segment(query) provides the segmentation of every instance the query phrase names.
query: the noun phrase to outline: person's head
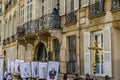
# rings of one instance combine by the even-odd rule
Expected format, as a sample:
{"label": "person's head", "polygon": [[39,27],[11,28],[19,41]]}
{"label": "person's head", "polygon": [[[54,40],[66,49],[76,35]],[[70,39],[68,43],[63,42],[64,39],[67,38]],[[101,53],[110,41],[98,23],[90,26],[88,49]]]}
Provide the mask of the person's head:
{"label": "person's head", "polygon": [[105,77],[105,80],[109,80],[109,76],[107,74]]}
{"label": "person's head", "polygon": [[75,74],[75,78],[78,78],[79,76],[79,74]]}
{"label": "person's head", "polygon": [[86,75],[86,79],[89,79],[90,77],[88,73]]}
{"label": "person's head", "polygon": [[54,8],[55,11],[58,11],[56,10],[58,9]]}
{"label": "person's head", "polygon": [[63,79],[64,80],[68,79],[67,78],[67,74],[64,74]]}

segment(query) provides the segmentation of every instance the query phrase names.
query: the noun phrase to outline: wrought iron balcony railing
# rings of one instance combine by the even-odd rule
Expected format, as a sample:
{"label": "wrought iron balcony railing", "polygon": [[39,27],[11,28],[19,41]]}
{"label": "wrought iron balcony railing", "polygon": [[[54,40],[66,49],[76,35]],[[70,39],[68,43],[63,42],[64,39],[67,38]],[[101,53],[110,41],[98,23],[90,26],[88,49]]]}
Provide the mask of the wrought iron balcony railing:
{"label": "wrought iron balcony railing", "polygon": [[95,2],[95,4],[90,5],[89,8],[89,17],[93,17],[101,14],[105,12],[105,0],[103,0]]}
{"label": "wrought iron balcony railing", "polygon": [[66,15],[66,24],[69,24],[77,22],[77,20],[75,12],[74,11]]}
{"label": "wrought iron balcony railing", "polygon": [[28,22],[23,25],[21,25],[21,26],[17,28],[17,33],[18,37],[24,36],[30,34],[37,32],[41,30],[50,29],[60,29],[61,25],[60,18],[60,16],[51,14],[47,14],[49,15],[46,15],[36,20],[33,20]]}
{"label": "wrought iron balcony railing", "polygon": [[3,41],[3,45],[6,45],[7,44],[7,40],[5,38]]}
{"label": "wrought iron balcony railing", "polygon": [[113,10],[116,9],[120,9],[120,0],[112,0],[112,5],[111,9]]}
{"label": "wrought iron balcony railing", "polygon": [[10,43],[10,37],[7,38],[7,43]]}
{"label": "wrought iron balcony railing", "polygon": [[60,23],[61,25],[60,20],[60,16],[58,15],[49,14],[44,16],[43,15],[42,24],[43,28],[42,26],[43,29],[49,29],[47,28],[51,29],[49,28],[55,29],[56,28],[60,28]]}
{"label": "wrought iron balcony railing", "polygon": [[25,30],[24,25],[21,25],[21,26],[17,28],[17,36],[20,37],[25,35]]}
{"label": "wrought iron balcony railing", "polygon": [[10,38],[11,43],[13,41],[15,41],[15,35],[12,35]]}

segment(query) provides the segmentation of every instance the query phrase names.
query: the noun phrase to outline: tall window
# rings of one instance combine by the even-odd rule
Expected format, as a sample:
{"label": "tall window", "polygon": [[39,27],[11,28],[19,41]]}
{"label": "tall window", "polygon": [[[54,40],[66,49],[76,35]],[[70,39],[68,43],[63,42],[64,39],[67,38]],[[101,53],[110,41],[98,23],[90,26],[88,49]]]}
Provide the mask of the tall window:
{"label": "tall window", "polygon": [[20,24],[23,24],[24,22],[24,5],[21,5],[20,10]]}
{"label": "tall window", "polygon": [[2,29],[2,25],[1,27],[2,24],[0,20],[0,43],[1,41],[2,32],[1,34],[2,30],[1,32]]}
{"label": "tall window", "polygon": [[13,21],[13,29],[12,34],[16,34],[17,28],[17,19],[16,12],[14,12]]}
{"label": "tall window", "polygon": [[27,3],[27,21],[30,21],[32,18],[32,0],[28,0]]}
{"label": "tall window", "polygon": [[2,13],[2,3],[0,3],[0,13]]}
{"label": "tall window", "polygon": [[71,0],[71,11],[74,11],[74,0]]}
{"label": "tall window", "polygon": [[72,74],[74,74],[76,70],[75,71],[76,67],[76,36],[69,36],[68,38],[69,46],[68,44],[69,48],[69,62],[67,62],[67,73]]}
{"label": "tall window", "polygon": [[60,60],[60,55],[59,57],[60,51],[60,45],[58,40],[56,38],[54,41],[54,50],[55,60],[58,61]]}
{"label": "tall window", "polygon": [[33,47],[32,44],[27,44],[26,48],[27,46],[26,58],[27,61],[31,61],[32,59],[32,51]]}
{"label": "tall window", "polygon": [[40,6],[40,0],[36,0],[36,19],[40,17],[40,8],[39,10]]}
{"label": "tall window", "polygon": [[[97,65],[96,72],[98,74],[103,74],[103,51],[100,51],[100,50],[95,53],[97,53],[96,56],[96,61]],[[100,32],[96,33],[95,32],[94,39],[97,43],[99,48],[103,48],[103,34]]]}

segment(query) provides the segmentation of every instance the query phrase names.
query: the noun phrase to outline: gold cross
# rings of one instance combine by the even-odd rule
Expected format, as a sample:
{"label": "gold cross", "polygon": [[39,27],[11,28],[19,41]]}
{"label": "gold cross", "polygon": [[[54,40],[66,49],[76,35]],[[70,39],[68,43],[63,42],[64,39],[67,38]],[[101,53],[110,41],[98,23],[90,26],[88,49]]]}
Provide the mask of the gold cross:
{"label": "gold cross", "polygon": [[93,57],[94,55],[94,60],[92,66],[94,75],[96,72],[96,68],[97,64],[96,59],[96,55],[98,50],[104,50],[101,48],[99,48],[97,42],[95,40],[94,45],[93,47],[88,47],[88,49],[90,49],[94,50],[94,54]]}

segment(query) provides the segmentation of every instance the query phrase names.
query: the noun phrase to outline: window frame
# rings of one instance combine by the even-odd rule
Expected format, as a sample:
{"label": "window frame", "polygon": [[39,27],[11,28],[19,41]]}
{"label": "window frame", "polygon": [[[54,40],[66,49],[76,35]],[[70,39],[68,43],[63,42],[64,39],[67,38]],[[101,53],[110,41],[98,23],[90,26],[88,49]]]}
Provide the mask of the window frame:
{"label": "window frame", "polygon": [[[103,50],[98,52],[100,52],[100,68],[99,68],[99,71],[100,73],[98,73],[96,72],[96,74],[97,76],[104,76],[104,57],[103,57],[103,62],[101,60],[102,60],[101,58],[102,58],[101,55],[103,55],[104,56],[104,53]],[[95,40],[95,35],[99,36],[98,35],[102,35],[102,38],[103,38],[103,31],[98,31],[93,33],[93,42],[97,41]],[[98,45],[98,47],[103,48],[103,40],[101,41],[102,42],[100,46]],[[103,73],[101,72],[102,71],[101,65],[103,65]],[[92,53],[91,55],[93,55]],[[97,69],[97,66],[96,69]],[[92,64],[93,62],[91,64]],[[92,57],[93,57],[93,56]],[[97,61],[97,60],[96,60]],[[97,62],[96,63],[97,63]]]}
{"label": "window frame", "polygon": [[[76,35],[72,35],[67,37],[68,39],[68,52],[69,56],[68,54],[69,58],[69,59],[67,63],[67,73],[70,74],[75,74],[76,73],[76,69],[77,59],[75,58],[77,58],[76,54],[77,56],[76,51]],[[73,43],[71,43],[72,41],[73,38],[75,42],[75,45],[74,43],[75,48],[74,48],[71,47],[73,47]],[[73,58],[71,59],[70,57],[71,57]],[[71,49],[69,48],[73,48],[72,49]],[[73,54],[73,53],[74,53],[75,54]],[[73,56],[74,56],[75,57],[73,57]],[[73,68],[74,68],[74,69],[73,70]],[[72,70],[69,70],[70,69]],[[71,55],[71,54],[72,54],[72,55]]]}

